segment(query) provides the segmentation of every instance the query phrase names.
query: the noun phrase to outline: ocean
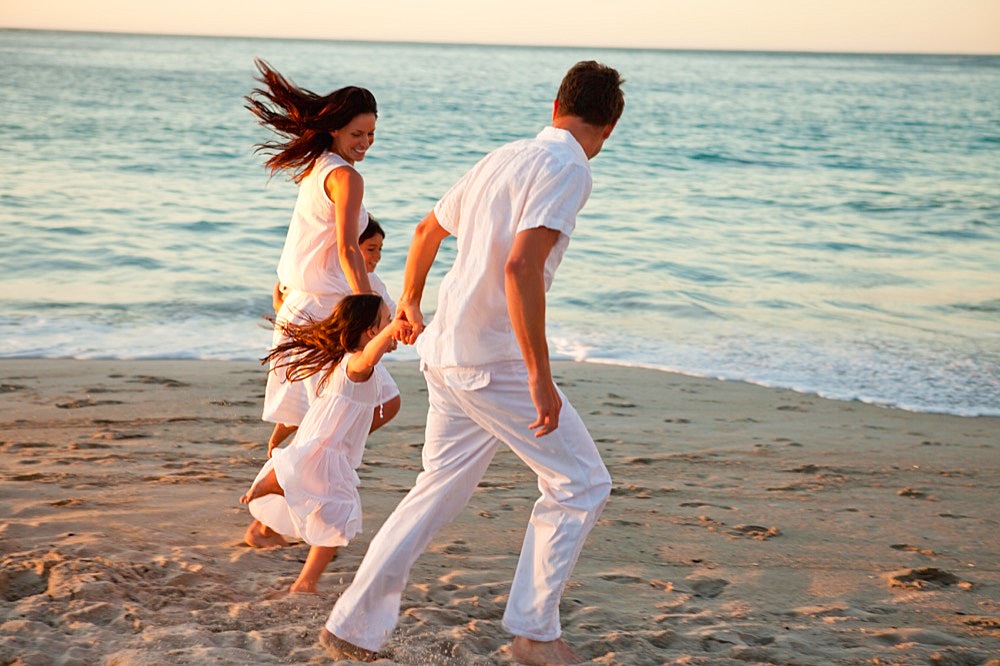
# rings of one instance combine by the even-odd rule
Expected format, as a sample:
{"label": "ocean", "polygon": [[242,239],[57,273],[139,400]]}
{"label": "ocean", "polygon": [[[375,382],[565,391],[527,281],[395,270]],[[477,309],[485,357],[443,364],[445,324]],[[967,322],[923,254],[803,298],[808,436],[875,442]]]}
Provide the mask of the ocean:
{"label": "ocean", "polygon": [[[379,274],[397,296],[411,230],[446,189],[485,152],[513,139],[533,136],[549,122],[555,89],[567,68],[579,60],[595,59],[616,67],[626,79],[626,113],[593,166],[594,188],[548,298],[550,347],[555,358],[653,368],[919,411],[963,415],[1000,415],[1000,56],[875,55],[552,48],[121,35],[0,30],[4,85],[0,123],[0,357],[259,359],[269,344],[270,289],[295,195],[295,185],[282,174],[270,177],[252,146],[269,137],[242,104],[255,83],[253,57],[262,57],[297,83],[321,93],[352,83],[371,88],[381,105],[376,142],[359,168],[366,180],[366,205],[388,230]],[[424,312],[433,313],[437,285],[455,249],[448,241],[430,278]],[[417,358],[404,347],[394,357]]]}

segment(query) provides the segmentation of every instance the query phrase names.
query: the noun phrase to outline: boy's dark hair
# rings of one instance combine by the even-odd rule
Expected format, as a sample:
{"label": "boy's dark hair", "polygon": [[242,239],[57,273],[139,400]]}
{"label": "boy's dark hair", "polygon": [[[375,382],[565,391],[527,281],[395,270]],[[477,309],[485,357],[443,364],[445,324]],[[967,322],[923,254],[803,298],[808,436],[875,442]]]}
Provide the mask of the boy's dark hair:
{"label": "boy's dark hair", "polygon": [[599,126],[614,124],[621,116],[624,109],[624,97],[621,87],[624,81],[617,70],[595,61],[581,61],[572,67],[563,78],[557,94],[558,112],[560,116],[570,115],[579,117],[589,124]]}
{"label": "boy's dark hair", "polygon": [[384,239],[386,235],[384,230],[376,218],[370,214],[368,216],[368,225],[359,237],[359,243],[363,242],[376,235],[380,236]]}

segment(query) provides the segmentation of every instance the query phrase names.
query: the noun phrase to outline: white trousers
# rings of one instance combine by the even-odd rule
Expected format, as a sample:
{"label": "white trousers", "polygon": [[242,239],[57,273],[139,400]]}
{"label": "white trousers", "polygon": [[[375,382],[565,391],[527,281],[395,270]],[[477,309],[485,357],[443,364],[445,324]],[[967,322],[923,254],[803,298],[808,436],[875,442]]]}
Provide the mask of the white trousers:
{"label": "white trousers", "polygon": [[397,623],[402,595],[412,566],[437,531],[460,513],[477,487],[501,442],[507,444],[537,475],[540,494],[530,517],[503,620],[504,627],[515,635],[545,641],[560,637],[559,602],[581,549],[610,494],[611,479],[580,416],[561,393],[563,401],[558,430],[538,439],[527,426],[537,418],[523,362],[510,362],[478,368],[450,369],[423,368],[430,398],[421,471],[413,488],[393,511],[371,543],[351,585],[337,601],[325,626],[331,633],[359,647],[376,651],[387,641]]}

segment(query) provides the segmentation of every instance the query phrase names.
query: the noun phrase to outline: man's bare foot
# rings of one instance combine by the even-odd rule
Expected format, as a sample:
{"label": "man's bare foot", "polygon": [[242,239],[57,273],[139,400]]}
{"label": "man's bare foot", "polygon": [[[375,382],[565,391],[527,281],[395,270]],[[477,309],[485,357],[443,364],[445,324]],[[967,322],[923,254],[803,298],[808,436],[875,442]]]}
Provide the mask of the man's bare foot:
{"label": "man's bare foot", "polygon": [[326,649],[328,654],[335,659],[349,659],[364,662],[373,662],[378,658],[376,653],[354,645],[337,637],[324,627],[321,633],[319,641]]}
{"label": "man's bare foot", "polygon": [[247,529],[244,536],[244,540],[247,545],[256,548],[276,547],[277,546],[284,547],[289,545],[282,535],[276,532],[259,521],[255,519]]}
{"label": "man's bare foot", "polygon": [[527,666],[566,666],[583,663],[583,659],[566,643],[561,639],[550,641],[537,641],[516,635],[510,649],[514,660]]}

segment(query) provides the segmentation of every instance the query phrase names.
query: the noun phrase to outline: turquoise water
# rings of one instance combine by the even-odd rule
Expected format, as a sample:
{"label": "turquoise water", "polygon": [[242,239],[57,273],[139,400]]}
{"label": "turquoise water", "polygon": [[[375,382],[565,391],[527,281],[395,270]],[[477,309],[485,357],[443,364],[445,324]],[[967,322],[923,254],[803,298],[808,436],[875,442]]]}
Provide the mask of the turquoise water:
{"label": "turquoise water", "polygon": [[[593,167],[595,187],[549,297],[550,345],[559,358],[642,366],[783,387],[836,398],[965,415],[1000,414],[1000,57],[788,54],[384,44],[0,31],[5,94],[0,119],[0,309],[0,357],[258,359],[267,348],[269,292],[294,197],[294,185],[281,175],[270,179],[251,147],[267,136],[241,104],[254,83],[253,57],[263,57],[300,84],[321,92],[352,83],[370,87],[381,103],[377,141],[360,168],[366,179],[366,204],[389,230],[379,274],[397,295],[411,230],[449,185],[487,151],[509,140],[533,135],[547,123],[556,84],[570,64],[592,57],[617,67],[626,78],[626,114]],[[446,264],[440,261],[429,286],[427,310]]]}

